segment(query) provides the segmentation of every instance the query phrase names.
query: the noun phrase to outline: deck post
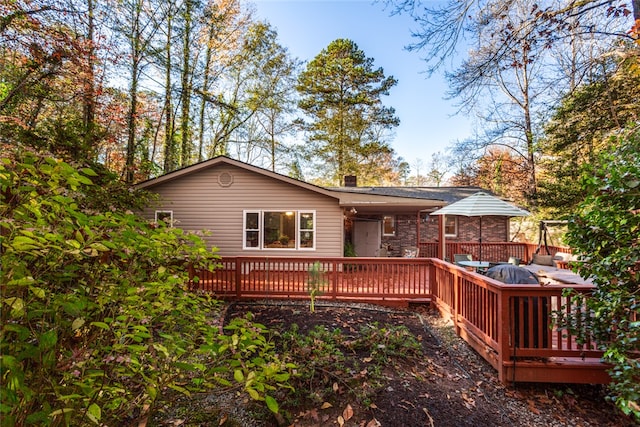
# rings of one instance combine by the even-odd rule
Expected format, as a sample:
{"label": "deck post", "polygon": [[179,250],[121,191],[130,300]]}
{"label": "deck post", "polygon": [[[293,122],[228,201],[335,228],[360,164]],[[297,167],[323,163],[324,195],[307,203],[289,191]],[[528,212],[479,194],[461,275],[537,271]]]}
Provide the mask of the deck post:
{"label": "deck post", "polygon": [[453,299],[453,307],[451,307],[455,331],[456,335],[460,336],[461,330],[458,316],[460,304],[460,295],[461,283],[462,277],[460,276],[458,271],[454,271],[454,275],[453,292],[454,290]]}
{"label": "deck post", "polygon": [[240,299],[242,295],[241,289],[242,277],[242,264],[241,259],[242,258],[238,257],[235,260],[235,280],[236,296],[239,300]]}
{"label": "deck post", "polygon": [[[338,270],[339,266],[339,263],[334,260],[332,263],[333,277],[332,284],[332,288],[331,292],[333,300],[337,300],[337,296],[338,282],[340,278]],[[341,268],[344,269],[344,265],[342,265]]]}
{"label": "deck post", "polygon": [[511,312],[509,305],[509,292],[505,292],[503,289],[498,289],[498,305],[499,327],[497,332],[498,369],[499,382],[500,380],[504,385],[509,381],[506,377],[507,369],[505,365],[509,360],[509,348],[510,332],[513,326],[510,314]]}

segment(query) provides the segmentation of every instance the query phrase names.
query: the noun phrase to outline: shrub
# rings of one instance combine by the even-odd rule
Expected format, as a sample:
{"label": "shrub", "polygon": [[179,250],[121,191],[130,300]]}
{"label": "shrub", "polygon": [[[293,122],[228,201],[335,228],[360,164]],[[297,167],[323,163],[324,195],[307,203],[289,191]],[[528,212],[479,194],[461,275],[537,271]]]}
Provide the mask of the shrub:
{"label": "shrub", "polygon": [[[168,388],[185,393],[214,386],[221,359],[210,348],[224,338],[214,323],[221,305],[209,296],[186,291],[188,263],[199,269],[213,270],[217,265],[217,251],[208,249],[202,239],[176,228],[151,224],[123,208],[136,193],[108,195],[104,192],[97,207],[92,179],[100,179],[92,169],[73,167],[67,163],[31,152],[15,150],[0,163],[0,283],[1,296],[0,365],[2,372],[0,415],[3,426],[32,424],[49,425],[108,425],[125,424],[151,410],[158,395]],[[266,400],[272,411],[276,403]]]}
{"label": "shrub", "polygon": [[602,155],[598,166],[584,174],[581,184],[582,190],[587,196],[569,222],[568,242],[585,262],[578,263],[577,270],[584,277],[592,277],[597,286],[586,302],[593,316],[590,325],[590,331],[605,352],[604,359],[613,365],[612,372],[611,397],[622,411],[640,420],[640,323],[640,243],[639,239],[640,233],[640,129],[636,127],[633,131],[620,138],[614,149]]}

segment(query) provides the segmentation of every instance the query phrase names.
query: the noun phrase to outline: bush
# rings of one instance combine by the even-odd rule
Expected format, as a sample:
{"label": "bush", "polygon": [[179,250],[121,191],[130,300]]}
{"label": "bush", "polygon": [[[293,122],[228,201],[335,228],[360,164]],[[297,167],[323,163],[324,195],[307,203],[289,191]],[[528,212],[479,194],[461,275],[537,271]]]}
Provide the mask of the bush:
{"label": "bush", "polygon": [[631,414],[640,420],[640,302],[640,164],[640,128],[636,129],[620,138],[614,149],[602,155],[598,165],[583,176],[581,186],[586,197],[569,223],[568,242],[585,262],[578,263],[577,270],[584,277],[592,277],[597,286],[587,303],[593,316],[590,331],[605,352],[605,360],[613,365],[612,372],[611,397],[625,414]]}
{"label": "bush", "polygon": [[168,388],[185,393],[213,386],[226,368],[215,364],[227,363],[210,348],[225,339],[214,322],[219,315],[220,304],[206,295],[188,292],[185,287],[188,277],[186,265],[191,264],[197,269],[213,270],[219,257],[198,237],[174,228],[149,223],[123,208],[129,200],[139,198],[137,193],[104,195],[96,206],[96,195],[102,191],[94,187],[92,179],[104,179],[88,168],[75,168],[65,162],[26,151],[13,150],[0,164],[0,280],[1,299],[0,364],[2,374],[0,416],[2,426],[33,424],[48,425],[107,425],[126,424],[150,411],[158,395]]}

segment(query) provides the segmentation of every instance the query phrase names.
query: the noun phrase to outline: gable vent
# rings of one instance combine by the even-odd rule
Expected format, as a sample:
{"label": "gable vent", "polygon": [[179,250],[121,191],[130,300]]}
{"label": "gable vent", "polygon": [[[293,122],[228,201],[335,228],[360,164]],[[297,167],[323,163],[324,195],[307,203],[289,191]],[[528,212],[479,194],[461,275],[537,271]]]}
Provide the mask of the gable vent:
{"label": "gable vent", "polygon": [[218,182],[221,187],[228,187],[232,185],[233,181],[233,176],[231,173],[227,172],[223,172],[218,175]]}

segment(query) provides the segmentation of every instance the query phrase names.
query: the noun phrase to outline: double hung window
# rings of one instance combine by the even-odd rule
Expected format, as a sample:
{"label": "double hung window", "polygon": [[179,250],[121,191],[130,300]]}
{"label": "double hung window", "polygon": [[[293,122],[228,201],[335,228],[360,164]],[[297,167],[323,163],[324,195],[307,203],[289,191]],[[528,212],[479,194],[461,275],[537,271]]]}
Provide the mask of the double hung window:
{"label": "double hung window", "polygon": [[445,215],[445,222],[444,226],[445,230],[445,236],[450,237],[456,237],[458,233],[457,234],[458,222],[458,217],[456,216],[451,216]]}
{"label": "double hung window", "polygon": [[253,211],[246,210],[244,214],[244,249],[254,249],[258,250],[269,249],[292,249],[311,250],[315,249],[315,211],[263,211],[259,210]]}

